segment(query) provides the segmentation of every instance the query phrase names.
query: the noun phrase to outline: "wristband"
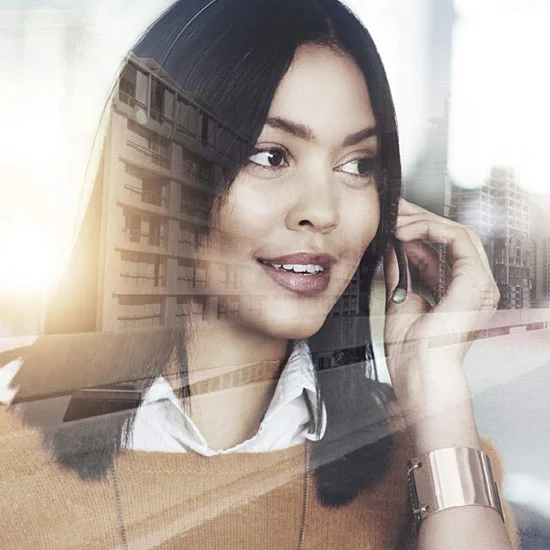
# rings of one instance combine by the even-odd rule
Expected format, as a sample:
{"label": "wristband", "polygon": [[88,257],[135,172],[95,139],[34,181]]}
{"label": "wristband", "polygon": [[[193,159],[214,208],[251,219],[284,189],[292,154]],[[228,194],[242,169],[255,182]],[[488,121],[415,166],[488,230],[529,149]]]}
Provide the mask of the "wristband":
{"label": "wristband", "polygon": [[429,452],[407,462],[409,487],[414,515],[417,527],[419,527],[423,519],[438,512],[449,508],[467,506],[482,506],[496,509],[504,522],[504,516],[497,487],[493,476],[489,457],[480,450],[464,447],[460,448],[447,448]]}

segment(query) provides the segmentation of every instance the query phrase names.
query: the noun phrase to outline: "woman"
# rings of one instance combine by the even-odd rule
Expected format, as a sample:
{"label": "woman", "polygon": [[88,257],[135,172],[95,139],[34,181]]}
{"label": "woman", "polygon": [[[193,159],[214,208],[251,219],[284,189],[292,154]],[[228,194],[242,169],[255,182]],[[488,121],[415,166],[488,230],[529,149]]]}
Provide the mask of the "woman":
{"label": "woman", "polygon": [[[177,2],[150,27],[133,51],[139,59],[154,59],[157,73],[224,129],[224,157],[210,173],[207,223],[190,253],[196,282],[196,265],[224,265],[232,272],[234,307],[213,320],[206,309],[193,309],[203,298],[191,297],[180,335],[164,343],[162,356],[144,366],[147,376],[134,410],[99,415],[77,409],[89,396],[74,395],[63,424],[45,433],[54,455],[34,453],[41,440],[31,428],[14,427],[12,416],[2,421],[10,435],[6,466],[18,483],[6,483],[5,492],[16,505],[5,511],[9,527],[0,534],[3,547],[246,548],[511,548],[506,529],[495,507],[468,505],[442,509],[422,520],[416,540],[404,462],[418,455],[447,448],[481,449],[461,363],[470,342],[461,336],[478,329],[490,316],[499,298],[482,246],[474,232],[400,200],[400,168],[395,116],[385,72],[370,36],[354,16],[336,0],[185,0]],[[409,290],[405,300],[389,301],[385,330],[388,365],[402,420],[388,388],[364,376],[366,365],[374,365],[370,337],[359,317],[341,320],[335,316],[341,298],[359,280],[362,301],[356,312],[368,316],[368,298],[376,268],[384,256],[388,297],[407,268],[399,264],[390,245],[394,237],[403,243],[409,261],[415,265],[438,303],[428,301]],[[155,125],[140,113],[132,86],[119,86],[135,113],[128,119],[137,133]],[[451,265],[446,267],[423,239],[449,246]],[[223,297],[226,281],[207,279],[204,296]],[[208,124],[202,122],[200,147],[208,150]],[[181,204],[197,196],[182,184]],[[220,391],[208,391],[212,371]],[[31,489],[36,496],[31,505],[21,496]],[[93,384],[86,378],[85,388],[105,383],[98,374]],[[162,126],[164,114],[147,112]],[[16,383],[24,384],[24,367]],[[326,350],[343,349],[339,356]],[[251,375],[254,383],[241,383]]]}

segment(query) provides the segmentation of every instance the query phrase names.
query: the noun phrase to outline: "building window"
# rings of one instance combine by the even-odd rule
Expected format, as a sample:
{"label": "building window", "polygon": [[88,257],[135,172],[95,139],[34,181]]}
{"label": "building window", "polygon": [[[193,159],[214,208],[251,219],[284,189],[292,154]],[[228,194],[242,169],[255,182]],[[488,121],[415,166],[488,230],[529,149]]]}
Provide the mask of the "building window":
{"label": "building window", "polygon": [[170,159],[171,155],[170,150],[170,141],[162,136],[153,132],[148,132],[148,148],[151,152],[151,159],[153,163],[165,168],[170,168]]}
{"label": "building window", "polygon": [[159,296],[135,295],[129,295],[127,296],[119,296],[119,312],[117,318],[121,329],[131,329],[163,326],[164,304],[164,298]]}
{"label": "building window", "polygon": [[177,279],[187,287],[197,289],[206,289],[207,285],[207,281],[208,271],[206,262],[198,261],[186,258],[181,258],[178,260],[177,275]]}
{"label": "building window", "polygon": [[198,108],[182,98],[178,96],[176,107],[176,129],[181,132],[189,134],[193,136],[197,136],[200,128],[200,113]]}
{"label": "building window", "polygon": [[182,159],[183,171],[187,178],[194,183],[201,183],[208,187],[212,180],[213,169],[213,165],[209,162],[190,152],[185,150],[182,155]]}
{"label": "building window", "polygon": [[161,219],[151,216],[149,220],[149,232],[148,239],[149,245],[154,246],[161,246],[161,226],[162,228]]}
{"label": "building window", "polygon": [[203,114],[202,123],[202,143],[204,147],[211,149],[216,149],[216,133],[217,124],[215,120],[209,116]]}
{"label": "building window", "polygon": [[151,246],[165,247],[165,242],[166,226],[165,222],[161,217],[142,213],[135,213],[126,209],[122,212],[125,218],[125,225],[123,231],[125,233],[127,241],[133,243],[142,243],[142,236],[145,240],[145,243]]}
{"label": "building window", "polygon": [[151,103],[150,114],[151,118],[159,122],[159,123],[170,122],[173,120],[174,104],[174,93],[169,90],[161,83],[157,79],[153,78],[151,84]]}
{"label": "building window", "polygon": [[207,194],[191,188],[182,188],[181,213],[197,218],[204,221],[208,221],[210,214],[210,202],[209,197]]}
{"label": "building window", "polygon": [[233,319],[238,318],[239,314],[239,298],[231,296],[220,296],[218,300],[218,319],[226,319],[230,318]]}
{"label": "building window", "polygon": [[198,227],[182,221],[179,226],[179,236],[180,254],[192,254],[200,245],[204,246],[206,242],[207,229],[203,227]]}
{"label": "building window", "polygon": [[128,63],[124,68],[120,77],[119,84],[119,92],[118,94],[120,101],[132,107],[140,106],[145,111],[147,108],[147,98],[148,78],[147,74],[140,70],[132,63]]}
{"label": "building window", "polygon": [[206,319],[207,315],[207,296],[200,296],[178,295],[176,303],[176,325],[182,326],[186,318],[192,315],[196,318]]}
{"label": "building window", "polygon": [[163,206],[166,202],[166,194],[167,186],[164,180],[157,178],[147,178],[143,179],[142,190],[142,200],[143,202],[157,206]]}
{"label": "building window", "polygon": [[239,288],[238,274],[238,270],[231,266],[227,265],[224,268],[224,279],[223,281],[226,289],[231,289],[235,290]]}
{"label": "building window", "polygon": [[200,166],[199,177],[199,181],[205,185],[207,186],[210,185],[212,178],[212,168],[211,164],[207,162],[203,162]]}
{"label": "building window", "polygon": [[134,243],[139,243],[141,239],[141,217],[137,214],[133,214],[127,213],[125,219],[125,231],[127,235],[128,241]]}
{"label": "building window", "polygon": [[348,316],[350,312],[349,311],[349,296],[344,295],[342,298],[343,302],[342,301],[343,313],[344,316]]}
{"label": "building window", "polygon": [[125,285],[139,289],[144,289],[148,287],[161,287],[166,286],[166,258],[159,255],[135,251],[121,251],[121,269],[120,276]]}
{"label": "building window", "polygon": [[149,173],[130,164],[125,164],[126,183],[123,185],[130,200],[135,200],[136,194],[142,202],[158,206],[166,206],[168,199],[168,180],[163,178],[153,176]]}
{"label": "building window", "polygon": [[130,135],[127,143],[131,147],[140,151],[149,156],[152,163],[163,168],[170,169],[171,165],[171,141],[157,133],[153,132],[141,125],[131,120],[127,120],[127,125]]}

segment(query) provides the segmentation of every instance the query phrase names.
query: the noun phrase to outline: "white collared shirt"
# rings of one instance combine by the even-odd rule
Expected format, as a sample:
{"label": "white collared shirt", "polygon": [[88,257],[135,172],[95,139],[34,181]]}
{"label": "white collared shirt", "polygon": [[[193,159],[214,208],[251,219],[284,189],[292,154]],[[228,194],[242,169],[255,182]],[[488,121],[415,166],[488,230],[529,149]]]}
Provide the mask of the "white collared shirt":
{"label": "white collared shirt", "polygon": [[205,456],[210,456],[235,452],[260,452],[280,450],[302,443],[306,440],[317,440],[323,437],[326,427],[326,412],[323,404],[319,436],[314,428],[319,420],[316,415],[317,405],[317,395],[313,364],[307,343],[303,341],[297,341],[279,379],[271,402],[256,434],[252,437],[230,448],[222,450],[213,450],[183,408],[168,382],[162,377],[157,378],[146,394],[137,412],[131,436],[126,448],[143,451],[182,452],[192,451]]}

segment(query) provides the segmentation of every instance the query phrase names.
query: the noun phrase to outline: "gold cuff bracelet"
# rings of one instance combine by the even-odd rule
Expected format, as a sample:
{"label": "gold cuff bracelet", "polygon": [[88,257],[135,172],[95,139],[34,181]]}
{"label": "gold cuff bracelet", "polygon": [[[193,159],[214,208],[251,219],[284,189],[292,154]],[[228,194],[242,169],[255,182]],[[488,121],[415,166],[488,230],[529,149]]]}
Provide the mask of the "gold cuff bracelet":
{"label": "gold cuff bracelet", "polygon": [[504,516],[497,487],[493,476],[489,457],[480,450],[462,447],[463,448],[446,448],[429,452],[407,462],[409,485],[412,502],[413,512],[418,527],[422,520],[442,510],[455,507],[470,506],[483,506],[495,509],[504,521]]}

